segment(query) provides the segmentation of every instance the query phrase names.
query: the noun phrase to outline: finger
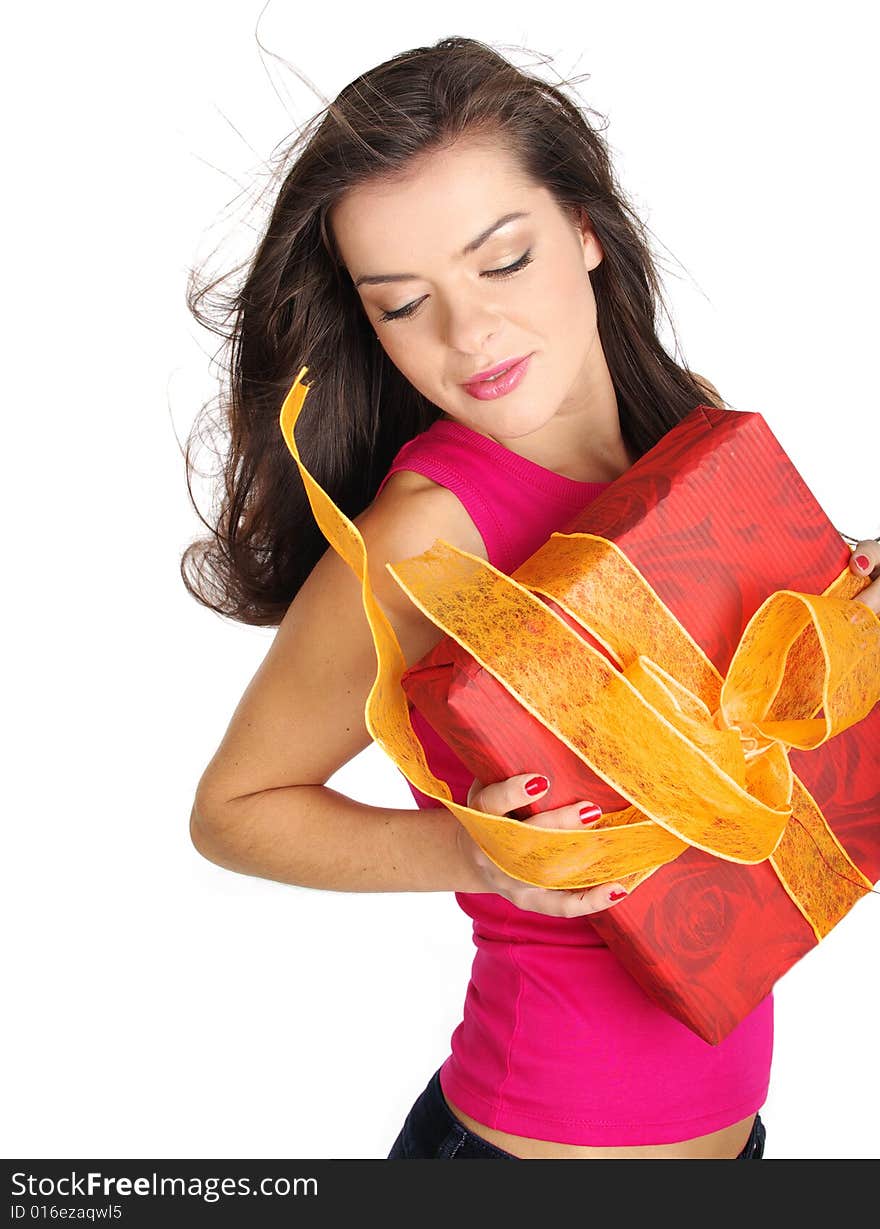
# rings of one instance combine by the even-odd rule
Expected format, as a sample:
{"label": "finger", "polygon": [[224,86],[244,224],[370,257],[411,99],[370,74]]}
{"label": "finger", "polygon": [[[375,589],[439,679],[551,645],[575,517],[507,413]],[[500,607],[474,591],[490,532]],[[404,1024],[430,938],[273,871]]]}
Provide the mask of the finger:
{"label": "finger", "polygon": [[850,559],[850,569],[858,575],[871,577],[874,582],[858,593],[854,599],[866,604],[875,614],[880,615],[880,542],[873,540],[864,540],[856,544]]}
{"label": "finger", "polygon": [[579,801],[564,807],[552,809],[532,816],[523,821],[531,826],[550,829],[577,829],[594,827],[602,817],[602,810],[598,805],[588,801]]}
{"label": "finger", "polygon": [[570,890],[567,894],[567,909],[564,915],[569,917],[584,916],[606,910],[615,906],[625,899],[627,892],[620,883],[612,883],[595,886],[591,888]]}
{"label": "finger", "polygon": [[474,802],[476,796],[483,788],[483,783],[475,778],[468,792],[466,803],[467,807],[471,809],[479,809]]}
{"label": "finger", "polygon": [[[870,575],[875,577],[880,569],[880,542],[873,540],[865,540],[856,544],[850,559],[850,569],[860,576]],[[863,600],[860,596],[859,600]]]}
{"label": "finger", "polygon": [[508,812],[525,806],[538,800],[546,794],[550,785],[549,780],[545,775],[533,772],[515,776],[503,781],[487,785],[474,793],[471,804],[472,808],[503,817]]}
{"label": "finger", "polygon": [[854,599],[865,604],[876,614],[880,615],[880,578],[871,584],[857,595]]}

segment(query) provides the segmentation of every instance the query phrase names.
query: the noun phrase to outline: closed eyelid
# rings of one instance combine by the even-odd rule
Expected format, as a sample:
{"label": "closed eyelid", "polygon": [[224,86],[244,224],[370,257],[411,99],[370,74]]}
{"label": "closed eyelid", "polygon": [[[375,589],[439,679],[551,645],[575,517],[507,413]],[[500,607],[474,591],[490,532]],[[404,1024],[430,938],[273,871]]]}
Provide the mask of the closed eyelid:
{"label": "closed eyelid", "polygon": [[[481,244],[479,250],[462,252],[457,260],[463,259],[472,263],[497,262],[505,259],[506,254],[525,248],[531,252],[535,241],[527,234],[505,233],[499,231],[487,237]],[[359,278],[354,282],[355,288],[366,285],[422,280],[416,274],[401,274],[375,278],[367,276]]]}
{"label": "closed eyelid", "polygon": [[[512,222],[531,217],[528,212],[515,212],[504,215],[466,245],[460,253],[460,257],[466,257],[481,248],[506,226]],[[400,274],[362,274],[354,279],[354,284],[356,289],[365,284],[375,284],[413,280],[417,280],[417,274],[402,273]]]}
{"label": "closed eyelid", "polygon": [[[534,261],[533,250],[530,245],[517,259],[500,266],[497,265],[480,273],[480,277],[488,277],[492,280],[499,280],[508,276],[512,276],[521,271]],[[384,311],[380,308],[380,321],[389,323],[397,319],[405,319],[412,316],[427,296],[422,296],[409,303],[403,305],[399,308]]]}

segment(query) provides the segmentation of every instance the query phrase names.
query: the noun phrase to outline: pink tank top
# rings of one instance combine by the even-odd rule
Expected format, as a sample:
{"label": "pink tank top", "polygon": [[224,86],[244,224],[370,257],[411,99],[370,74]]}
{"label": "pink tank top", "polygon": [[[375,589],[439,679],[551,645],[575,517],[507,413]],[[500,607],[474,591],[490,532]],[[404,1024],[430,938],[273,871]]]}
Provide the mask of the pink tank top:
{"label": "pink tank top", "polygon": [[[478,1122],[509,1133],[570,1144],[620,1146],[676,1142],[717,1131],[758,1111],[767,1096],[773,1037],[772,996],[768,996],[721,1044],[712,1047],[655,1005],[617,961],[586,918],[557,918],[519,909],[498,894],[455,894],[458,905],[473,919],[474,959],[461,1022],[453,1032],[449,1054],[439,1070],[442,1092]],[[441,419],[401,448],[384,480],[399,469],[416,471],[454,492],[476,525],[492,564],[508,574],[609,484],[579,482],[552,472],[457,422]],[[455,800],[464,804],[473,776],[412,707],[411,719],[433,772],[449,783]],[[409,785],[420,809],[438,805]]]}

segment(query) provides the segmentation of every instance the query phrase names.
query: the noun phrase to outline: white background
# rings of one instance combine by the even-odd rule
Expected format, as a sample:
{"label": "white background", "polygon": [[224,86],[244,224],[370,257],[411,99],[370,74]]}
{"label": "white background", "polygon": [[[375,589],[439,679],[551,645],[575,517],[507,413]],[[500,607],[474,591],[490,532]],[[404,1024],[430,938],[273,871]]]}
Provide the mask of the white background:
{"label": "white background", "polygon": [[[559,75],[590,72],[580,95],[610,118],[609,137],[623,183],[666,251],[667,287],[687,360],[737,408],[762,411],[839,530],[858,536],[878,535],[876,87],[869,5],[629,3],[578,6],[513,2],[325,6],[274,0],[260,19],[260,3],[158,2],[136,11],[110,4],[20,6],[6,32],[6,267],[5,338],[7,702],[3,902],[7,918],[3,1155],[18,1157],[383,1157],[429,1076],[444,1059],[461,1010],[473,951],[469,923],[450,894],[324,894],[230,873],[202,859],[189,843],[188,820],[195,785],[273,634],[217,618],[184,593],[178,556],[200,528],[187,499],[180,448],[200,404],[216,391],[215,341],[199,330],[184,308],[185,273],[221,241],[221,267],[256,238],[241,222],[267,156],[322,105],[275,57],[292,61],[328,99],[359,73],[400,51],[456,33],[550,54]],[[765,1110],[769,1157],[875,1157],[879,1154],[876,961],[880,900],[871,896],[779,984],[773,1085]],[[377,748],[369,748],[329,783],[375,805],[411,807],[407,785]]]}

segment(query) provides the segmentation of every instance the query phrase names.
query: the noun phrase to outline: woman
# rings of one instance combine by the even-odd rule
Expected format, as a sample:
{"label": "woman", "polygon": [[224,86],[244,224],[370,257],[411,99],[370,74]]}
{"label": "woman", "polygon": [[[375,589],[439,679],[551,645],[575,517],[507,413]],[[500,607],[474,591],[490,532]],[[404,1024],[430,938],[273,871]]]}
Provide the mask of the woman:
{"label": "woman", "polygon": [[[278,408],[302,364],[316,377],[296,429],[305,468],[358,527],[368,550],[374,591],[411,665],[437,643],[441,634],[400,592],[383,564],[423,553],[438,537],[509,570],[700,403],[723,404],[713,387],[668,357],[655,332],[659,285],[642,228],[619,190],[602,139],[561,90],[525,75],[479,41],[456,38],[401,54],[346,87],[304,141],[281,186],[271,219],[232,307],[229,459],[215,539],[189,549],[183,576],[199,601],[245,622],[278,625],[277,635],[199,784],[192,820],[192,840],[206,857],[233,870],[311,887],[356,891],[452,891],[473,921],[477,956],[452,1052],[416,1102],[389,1156],[453,1158],[758,1157],[764,1148],[759,1111],[767,1091],[772,1044],[772,1002],[768,997],[720,1046],[708,1046],[648,1000],[600,941],[587,918],[624,897],[620,883],[573,892],[536,888],[509,877],[485,857],[453,816],[413,789],[419,813],[365,806],[325,787],[330,776],[370,743],[363,708],[375,675],[375,656],[355,577],[323,541],[278,431]],[[430,766],[473,808],[504,815],[546,792],[542,768],[486,786],[472,779],[413,714]],[[557,828],[591,822],[598,812],[585,800],[526,821]],[[859,543],[852,566],[864,574],[880,565],[877,543]],[[877,581],[859,599],[879,609]]]}

